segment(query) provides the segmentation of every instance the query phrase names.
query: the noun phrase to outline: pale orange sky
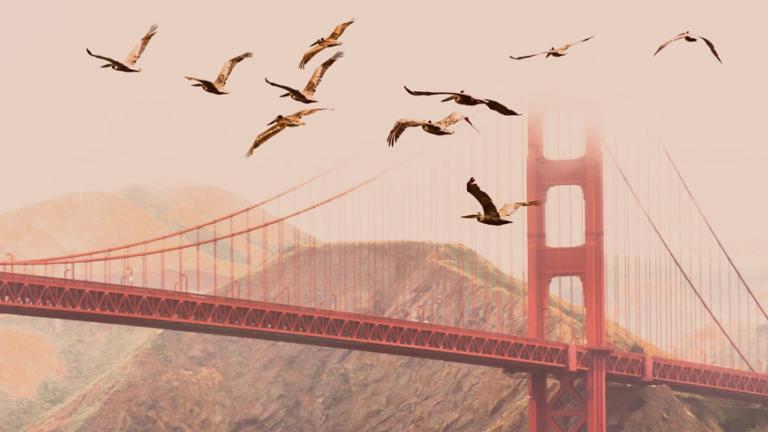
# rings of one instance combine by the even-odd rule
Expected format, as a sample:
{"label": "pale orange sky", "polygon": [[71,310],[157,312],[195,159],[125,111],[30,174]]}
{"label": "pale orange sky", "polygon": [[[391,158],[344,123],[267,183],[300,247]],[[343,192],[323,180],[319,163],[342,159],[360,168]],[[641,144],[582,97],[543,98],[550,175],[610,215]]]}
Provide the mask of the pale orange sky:
{"label": "pale orange sky", "polygon": [[[409,97],[401,85],[428,90],[466,90],[522,110],[542,93],[599,104],[617,124],[637,123],[669,146],[708,215],[752,283],[768,284],[768,271],[761,269],[768,249],[768,207],[762,200],[768,179],[768,127],[762,117],[768,97],[768,61],[753,49],[764,41],[763,20],[768,9],[764,2],[686,2],[651,1],[622,4],[618,2],[404,2],[306,1],[282,4],[255,2],[117,2],[75,1],[71,2],[16,2],[0,18],[0,42],[4,59],[0,77],[6,84],[0,101],[3,197],[0,212],[76,191],[113,189],[131,184],[199,184],[220,186],[254,201],[301,180],[354,153],[385,164],[419,150],[420,158],[378,192],[391,195],[400,188],[412,192],[376,211],[368,213],[391,221],[404,208],[423,208],[427,198],[440,221],[426,230],[414,223],[413,232],[401,231],[401,236],[450,240],[439,231],[455,221],[465,223],[450,234],[460,239],[477,228],[456,216],[477,211],[477,206],[462,188],[469,174],[499,199],[520,199],[519,166],[508,168],[503,162],[521,154],[516,147],[498,145],[518,138],[525,119],[501,117],[483,108],[442,104],[436,99]],[[345,56],[330,69],[317,93],[320,105],[336,108],[307,118],[307,126],[284,131],[260,148],[251,160],[243,156],[253,139],[277,113],[291,113],[305,108],[264,83],[263,78],[302,87],[315,66],[334,51],[324,51],[302,72],[296,64],[311,41],[328,34],[336,24],[354,16],[357,20],[342,37]],[[481,134],[459,124],[455,136],[435,138],[414,130],[406,132],[393,150],[386,147],[385,135],[398,117],[440,118],[454,110],[470,115]],[[122,59],[153,22],[160,30],[140,60],[141,74],[124,74],[98,68],[100,62],[85,55],[85,49]],[[190,87],[183,75],[214,78],[223,61],[248,49],[256,55],[237,66],[228,83],[232,94],[218,97]],[[702,44],[674,44],[653,59],[652,54],[659,42],[685,29],[705,35],[715,42],[725,64],[718,64]],[[509,58],[590,36],[596,37],[559,59],[536,58],[516,63]],[[307,226],[329,238],[355,238],[336,224],[324,224],[320,215]],[[427,185],[430,181],[445,186],[440,192]],[[509,229],[520,235],[521,224]]]}

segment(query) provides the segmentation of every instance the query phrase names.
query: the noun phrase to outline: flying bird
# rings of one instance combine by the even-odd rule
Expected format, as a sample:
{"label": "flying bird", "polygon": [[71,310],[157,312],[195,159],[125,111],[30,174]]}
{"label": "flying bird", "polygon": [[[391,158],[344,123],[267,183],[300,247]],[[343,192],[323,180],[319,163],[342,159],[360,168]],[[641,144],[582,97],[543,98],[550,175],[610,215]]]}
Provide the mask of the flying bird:
{"label": "flying bird", "polygon": [[87,47],[86,52],[91,56],[106,61],[107,63],[100,67],[105,68],[110,67],[114,70],[124,72],[140,72],[141,68],[135,68],[134,66],[144,51],[151,38],[156,34],[158,27],[157,25],[152,25],[147,33],[142,38],[129,54],[125,60],[121,62],[108,57],[103,56],[92,53]]}
{"label": "flying bird", "polygon": [[310,45],[311,49],[306,52],[299,63],[299,68],[303,69],[308,62],[317,54],[324,49],[328,47],[337,46],[343,44],[338,39],[346,29],[349,26],[355,21],[354,18],[346,22],[340,24],[336,26],[331,34],[326,38],[320,38]]}
{"label": "flying bird", "polygon": [[245,157],[250,157],[259,146],[278,133],[288,127],[298,127],[306,124],[301,119],[302,117],[307,116],[319,111],[326,110],[332,108],[309,108],[287,116],[279,115],[267,125],[273,125],[257,136],[247,153]]}
{"label": "flying bird", "polygon": [[703,40],[717,60],[722,63],[713,43],[709,40],[701,36],[692,35],[689,31],[684,31],[686,32],[681,33],[660,45],[655,52],[654,56],[657,54],[668,45],[673,42],[683,39],[688,42],[695,42],[699,39]]}
{"label": "flying bird", "polygon": [[288,92],[283,94],[279,97],[290,97],[295,100],[306,104],[318,102],[314,99],[314,95],[326,72],[331,65],[343,56],[343,52],[339,51],[316,68],[310,79],[305,86],[303,90],[298,90],[288,86],[272,82],[265,78],[265,81],[269,84],[287,91]]}
{"label": "flying bird", "polygon": [[591,36],[573,43],[567,44],[562,46],[558,48],[552,47],[549,50],[529,55],[526,55],[518,57],[513,56],[509,56],[511,59],[520,60],[529,58],[540,55],[545,54],[547,58],[551,56],[554,57],[561,57],[567,54],[566,50],[575,45],[580,43],[585,42],[593,38],[595,36]]}
{"label": "flying bird", "polygon": [[472,128],[479,132],[475,126],[471,122],[469,118],[453,111],[450,115],[436,122],[429,120],[417,120],[401,119],[397,121],[391,130],[387,138],[388,145],[392,147],[397,140],[407,128],[419,126],[426,132],[435,135],[449,135],[455,132],[447,128],[463,120],[467,122]]}
{"label": "flying bird", "polygon": [[232,72],[235,66],[244,59],[254,56],[252,52],[246,52],[231,59],[230,58],[222,67],[216,80],[212,82],[208,80],[187,76],[184,77],[189,80],[196,81],[192,86],[201,87],[204,91],[218,95],[229,94],[229,92],[225,90],[225,85],[229,76]]}
{"label": "flying bird", "polygon": [[514,203],[507,203],[498,211],[496,207],[489,195],[480,189],[476,182],[472,176],[466,184],[466,190],[481,204],[483,212],[462,216],[462,218],[475,219],[480,223],[498,226],[513,222],[504,218],[515,212],[514,211],[523,206],[537,206],[541,204],[538,200]]}
{"label": "flying bird", "polygon": [[515,111],[508,108],[499,102],[489,99],[482,99],[466,94],[463,89],[459,93],[451,92],[440,92],[418,91],[413,91],[404,86],[405,90],[410,94],[416,96],[445,95],[450,95],[440,101],[442,102],[453,101],[458,104],[472,106],[480,104],[485,104],[490,109],[506,116],[516,116],[521,115]]}

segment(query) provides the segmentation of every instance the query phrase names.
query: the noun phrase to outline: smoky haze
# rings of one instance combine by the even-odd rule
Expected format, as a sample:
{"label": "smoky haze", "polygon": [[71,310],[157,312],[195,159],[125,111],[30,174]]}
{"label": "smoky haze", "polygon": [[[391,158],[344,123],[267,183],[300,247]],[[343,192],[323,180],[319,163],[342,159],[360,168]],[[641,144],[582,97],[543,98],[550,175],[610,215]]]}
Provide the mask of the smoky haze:
{"label": "smoky haze", "polygon": [[[119,188],[133,183],[155,185],[196,184],[220,186],[255,202],[353,155],[364,155],[371,167],[419,157],[399,174],[413,182],[429,180],[422,173],[456,194],[442,201],[430,187],[412,187],[404,180],[395,180],[387,187],[408,189],[395,206],[378,212],[405,224],[406,211],[427,201],[443,221],[421,237],[442,240],[439,228],[455,222],[470,226],[456,216],[478,210],[462,189],[468,175],[477,175],[479,184],[507,199],[521,199],[522,188],[518,184],[520,165],[504,166],[520,149],[489,150],[496,143],[519,138],[525,118],[502,118],[481,107],[469,108],[406,95],[401,85],[427,90],[464,90],[500,101],[521,112],[539,97],[572,99],[601,108],[615,128],[640,126],[669,147],[708,215],[752,284],[767,285],[768,273],[763,267],[768,241],[765,195],[768,129],[764,120],[768,64],[753,48],[765,38],[762,29],[768,6],[762,2],[671,2],[653,0],[629,5],[616,2],[452,3],[434,1],[361,3],[350,1],[274,3],[197,1],[193,2],[16,2],[0,19],[0,38],[4,60],[0,75],[5,85],[0,103],[3,189],[0,213],[71,192]],[[258,149],[253,159],[243,157],[251,141],[277,113],[289,114],[305,108],[264,83],[264,78],[302,88],[313,68],[336,50],[322,51],[303,72],[296,67],[302,54],[317,37],[326,36],[336,24],[353,17],[357,20],[342,37],[345,56],[330,69],[318,90],[319,105],[336,108],[305,119],[307,126],[283,132]],[[434,138],[409,130],[392,150],[386,147],[385,135],[398,117],[439,119],[453,110],[470,114],[482,134],[459,124],[453,137]],[[152,23],[159,23],[159,31],[140,60],[141,74],[124,74],[99,68],[99,61],[86,55],[85,50],[122,59]],[[188,86],[184,74],[213,79],[224,61],[247,50],[255,55],[236,67],[228,83],[231,94],[217,97]],[[702,44],[673,44],[655,58],[651,55],[661,41],[684,30],[705,35],[715,43],[725,64],[717,63]],[[536,58],[515,63],[507,55],[523,55],[591,36],[596,37],[559,59]],[[324,239],[345,239],[342,228],[313,222],[312,228]]]}

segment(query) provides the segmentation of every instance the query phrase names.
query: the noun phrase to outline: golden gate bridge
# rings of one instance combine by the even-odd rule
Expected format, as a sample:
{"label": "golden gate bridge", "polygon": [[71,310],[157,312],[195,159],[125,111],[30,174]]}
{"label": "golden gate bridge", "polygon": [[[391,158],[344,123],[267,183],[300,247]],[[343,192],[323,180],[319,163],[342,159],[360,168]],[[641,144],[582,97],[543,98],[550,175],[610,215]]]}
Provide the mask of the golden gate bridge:
{"label": "golden gate bridge", "polygon": [[[329,244],[297,229],[286,229],[285,222],[300,220],[345,200],[366,208],[320,223],[351,231],[394,206],[399,190],[385,203],[362,196],[388,175],[383,171],[341,187],[316,187],[330,176],[328,171],[241,210],[210,221],[150,239],[79,253],[31,259],[10,256],[0,264],[0,312],[4,313],[246,337],[407,356],[503,368],[511,372],[529,374],[529,429],[533,431],[605,431],[606,381],[644,385],[663,384],[686,392],[768,403],[768,343],[757,330],[768,327],[768,315],[715,234],[669,154],[636,145],[620,149],[605,143],[596,125],[589,117],[564,150],[560,138],[563,128],[548,112],[534,110],[528,117],[520,184],[527,197],[545,199],[545,206],[527,208],[527,218],[519,219],[526,235],[515,237],[502,228],[491,231],[497,240],[489,247],[479,235],[469,247],[459,242],[423,242],[358,240],[355,247],[338,247],[333,254],[323,253]],[[400,279],[385,270],[390,256],[407,253],[417,247],[433,257],[429,264],[410,262],[430,285]],[[429,235],[447,228],[429,214],[436,202],[425,202],[422,208],[411,209],[408,218]],[[303,191],[313,200],[272,217],[262,209]],[[493,270],[494,262],[473,252],[484,248],[508,264],[505,272]],[[427,292],[413,309],[397,306],[418,291]],[[316,189],[335,192],[318,198]]]}

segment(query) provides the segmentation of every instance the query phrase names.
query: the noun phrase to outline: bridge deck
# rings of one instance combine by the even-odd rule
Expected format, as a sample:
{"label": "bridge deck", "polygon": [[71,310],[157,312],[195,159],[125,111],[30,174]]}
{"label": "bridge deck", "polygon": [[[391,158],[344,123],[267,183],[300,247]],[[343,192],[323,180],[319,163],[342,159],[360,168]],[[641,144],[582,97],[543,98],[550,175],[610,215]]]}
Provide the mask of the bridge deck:
{"label": "bridge deck", "polygon": [[138,326],[262,339],[366,351],[497,367],[518,371],[546,370],[551,373],[588,371],[596,355],[606,355],[608,380],[646,384],[666,384],[681,390],[715,396],[768,402],[768,375],[624,352],[495,333],[343,312],[172,291],[0,272],[0,313]]}

